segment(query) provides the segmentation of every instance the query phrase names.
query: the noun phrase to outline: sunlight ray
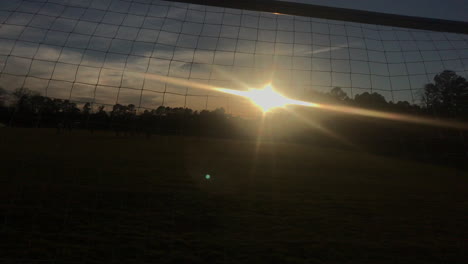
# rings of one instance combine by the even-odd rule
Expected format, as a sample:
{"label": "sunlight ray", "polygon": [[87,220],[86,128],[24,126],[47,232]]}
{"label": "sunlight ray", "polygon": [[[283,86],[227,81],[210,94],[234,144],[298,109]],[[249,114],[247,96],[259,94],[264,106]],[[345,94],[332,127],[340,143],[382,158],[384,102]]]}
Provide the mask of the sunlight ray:
{"label": "sunlight ray", "polygon": [[249,100],[265,113],[275,108],[282,108],[289,105],[295,105],[322,109],[328,111],[351,115],[355,115],[383,119],[423,125],[444,127],[457,129],[468,130],[468,124],[462,122],[446,120],[440,120],[431,118],[408,115],[361,108],[349,106],[317,103],[302,101],[289,98],[279,93],[269,84],[260,89],[249,88],[246,90],[238,90],[199,83],[190,80],[152,74],[145,74],[145,78],[147,78],[176,85],[202,89],[205,89],[243,97]]}

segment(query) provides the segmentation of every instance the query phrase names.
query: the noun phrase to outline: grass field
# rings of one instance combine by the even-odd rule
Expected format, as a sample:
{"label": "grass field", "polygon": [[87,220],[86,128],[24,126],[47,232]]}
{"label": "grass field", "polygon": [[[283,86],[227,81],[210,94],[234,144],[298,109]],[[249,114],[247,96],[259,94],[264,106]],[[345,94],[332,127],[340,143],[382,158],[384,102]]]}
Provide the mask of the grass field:
{"label": "grass field", "polygon": [[15,129],[5,128],[0,130],[1,169],[0,176],[0,263],[268,263],[466,263],[468,248],[468,174],[454,169],[375,156],[366,153],[291,144],[213,139],[166,136],[155,136],[149,140],[143,137],[118,137],[111,133],[79,131],[57,135],[54,129]]}

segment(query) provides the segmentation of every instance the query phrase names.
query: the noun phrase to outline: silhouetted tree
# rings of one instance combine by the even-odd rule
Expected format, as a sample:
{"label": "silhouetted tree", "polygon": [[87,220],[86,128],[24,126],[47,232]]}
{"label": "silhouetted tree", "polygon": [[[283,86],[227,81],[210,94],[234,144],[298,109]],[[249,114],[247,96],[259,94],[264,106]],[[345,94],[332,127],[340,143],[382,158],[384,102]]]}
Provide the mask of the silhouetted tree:
{"label": "silhouetted tree", "polygon": [[343,91],[341,87],[334,87],[330,92],[330,96],[340,101],[344,101],[349,100],[349,98],[345,92]]}
{"label": "silhouetted tree", "polygon": [[82,113],[86,115],[89,114],[90,114],[91,110],[91,104],[88,102],[84,104],[83,108]]}
{"label": "silhouetted tree", "polygon": [[73,127],[75,122],[80,119],[79,118],[80,111],[77,107],[75,102],[71,102],[68,100],[62,100],[64,101],[59,102],[60,110],[63,114],[63,120],[62,118],[65,128],[66,128],[70,131],[71,131]]}
{"label": "silhouetted tree", "polygon": [[91,113],[90,118],[89,127],[92,133],[93,133],[95,129],[108,129],[109,116],[108,115],[105,110],[105,107],[106,106],[102,105],[98,107],[98,111],[95,113]]}
{"label": "silhouetted tree", "polygon": [[91,104],[88,102],[84,104],[82,110],[82,117],[81,119],[83,123],[85,128],[88,128],[89,126],[89,122],[91,114]]}
{"label": "silhouetted tree", "polygon": [[133,134],[135,130],[136,109],[134,105],[132,104],[127,105],[127,106],[119,104],[115,104],[111,113],[112,126],[118,136],[123,131],[126,135],[129,131]]}
{"label": "silhouetted tree", "polygon": [[155,111],[144,110],[144,111],[140,116],[140,123],[143,130],[147,138],[149,139],[154,132],[154,127],[155,119],[154,121]]}
{"label": "silhouetted tree", "polygon": [[429,83],[424,86],[424,93],[422,97],[422,100],[425,107],[431,114],[450,117],[465,117],[468,113],[468,83],[465,78],[458,75],[453,71],[446,70],[434,77],[434,83]]}
{"label": "silhouetted tree", "polygon": [[404,113],[408,113],[415,114],[421,113],[421,107],[418,105],[409,103],[408,101],[398,101],[397,103],[389,102],[389,110],[396,112]]}
{"label": "silhouetted tree", "polygon": [[375,92],[371,93],[365,92],[361,94],[357,94],[354,99],[354,102],[359,106],[366,108],[383,109],[387,108],[388,104],[384,96]]}

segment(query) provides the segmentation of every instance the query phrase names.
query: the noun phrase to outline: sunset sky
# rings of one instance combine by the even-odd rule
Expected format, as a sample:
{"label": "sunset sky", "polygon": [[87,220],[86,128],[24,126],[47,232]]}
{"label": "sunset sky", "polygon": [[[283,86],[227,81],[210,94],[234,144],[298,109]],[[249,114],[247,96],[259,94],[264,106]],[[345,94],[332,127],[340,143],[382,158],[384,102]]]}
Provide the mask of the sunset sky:
{"label": "sunset sky", "polygon": [[168,84],[144,75],[159,75],[188,79],[198,83],[208,83],[216,86],[237,89],[249,87],[261,87],[270,82],[283,93],[301,97],[310,90],[326,92],[338,85],[351,96],[364,92],[377,91],[389,100],[419,102],[421,88],[437,73],[445,69],[452,69],[465,76],[468,72],[468,35],[421,31],[364,24],[227,9],[158,1],[149,4],[127,1],[64,1],[60,3],[43,3],[18,0],[0,2],[0,56],[1,68],[0,85],[8,90],[26,87],[47,96],[100,104],[131,103],[144,108],[155,108],[161,104],[199,109],[223,107],[234,113],[245,110],[246,105],[232,101],[219,92]]}

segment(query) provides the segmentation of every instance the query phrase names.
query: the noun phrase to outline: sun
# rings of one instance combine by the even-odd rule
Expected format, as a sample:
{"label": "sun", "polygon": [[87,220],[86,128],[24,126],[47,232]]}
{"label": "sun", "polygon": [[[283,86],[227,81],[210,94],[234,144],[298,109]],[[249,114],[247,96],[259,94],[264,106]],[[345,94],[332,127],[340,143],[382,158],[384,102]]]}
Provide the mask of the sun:
{"label": "sun", "polygon": [[287,98],[279,93],[275,92],[271,85],[267,85],[261,89],[251,89],[246,96],[257,106],[264,112],[267,112],[275,108],[283,107],[291,103],[291,99]]}
{"label": "sun", "polygon": [[288,98],[274,90],[271,84],[267,84],[267,85],[260,89],[254,89],[252,88],[246,91],[242,91],[229,89],[219,89],[223,92],[232,94],[242,96],[249,99],[252,103],[262,110],[263,114],[264,113],[268,112],[275,108],[285,107],[285,106],[293,104],[298,105],[306,105],[309,103]]}

